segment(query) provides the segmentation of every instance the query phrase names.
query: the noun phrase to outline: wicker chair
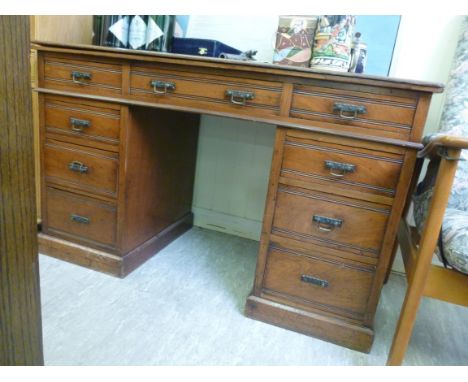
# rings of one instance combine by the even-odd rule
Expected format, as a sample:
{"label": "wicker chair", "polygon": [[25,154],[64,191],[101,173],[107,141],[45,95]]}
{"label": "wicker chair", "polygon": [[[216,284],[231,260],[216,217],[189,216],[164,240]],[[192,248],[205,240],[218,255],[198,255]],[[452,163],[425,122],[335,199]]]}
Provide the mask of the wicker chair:
{"label": "wicker chair", "polygon": [[[399,227],[398,238],[405,266],[408,287],[388,359],[387,365],[400,365],[403,360],[412,332],[421,298],[425,296],[468,307],[468,161],[468,151],[461,151],[468,148],[468,17],[465,17],[452,71],[447,88],[447,94],[439,134],[424,139],[425,147],[418,155],[417,166],[411,187],[413,191],[426,158],[430,160],[424,179],[419,183],[413,196],[415,226],[411,226],[404,216]],[[435,265],[432,258],[435,252],[445,266]]]}

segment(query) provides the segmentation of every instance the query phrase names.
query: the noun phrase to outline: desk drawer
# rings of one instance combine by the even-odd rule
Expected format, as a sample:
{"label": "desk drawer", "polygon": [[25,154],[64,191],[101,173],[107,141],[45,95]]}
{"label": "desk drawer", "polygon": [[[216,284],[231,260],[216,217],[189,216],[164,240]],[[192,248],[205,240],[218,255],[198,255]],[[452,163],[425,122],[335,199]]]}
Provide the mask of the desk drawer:
{"label": "desk drawer", "polygon": [[363,132],[374,135],[386,135],[397,138],[409,139],[417,102],[417,99],[408,97],[374,94],[363,92],[312,86],[295,85],[292,100],[290,114],[293,117],[311,120],[330,122],[357,128]]}
{"label": "desk drawer", "polygon": [[76,239],[87,242],[91,241],[99,246],[115,247],[116,237],[117,208],[114,204],[96,200],[92,198],[77,195],[48,187],[46,191],[47,196],[46,217],[46,224],[48,233],[57,233],[70,239]]}
{"label": "desk drawer", "polygon": [[323,258],[314,253],[306,254],[279,247],[270,247],[265,272],[263,287],[266,292],[274,292],[294,297],[300,303],[313,306],[356,318],[362,318],[366,310],[374,275],[373,270],[358,263],[348,261],[344,263]]}
{"label": "desk drawer", "polygon": [[311,135],[310,139],[306,139],[288,136],[285,142],[281,174],[283,176],[307,181],[324,180],[335,186],[347,189],[352,188],[362,191],[390,196],[394,196],[398,182],[403,160],[402,154],[378,151],[371,148],[353,147],[342,144],[337,138],[334,143],[316,139]]}
{"label": "desk drawer", "polygon": [[104,152],[105,151],[87,149],[83,147],[51,141],[47,141],[44,145],[44,170],[46,181],[50,183],[64,184],[71,187],[94,193],[104,194],[115,197],[117,192],[118,168],[119,167],[117,154]]}
{"label": "desk drawer", "polygon": [[130,92],[134,97],[159,103],[190,107],[229,113],[250,113],[254,112],[259,115],[278,115],[282,88],[280,83],[211,75],[202,73],[198,74],[152,68],[133,67],[131,71]]}
{"label": "desk drawer", "polygon": [[58,56],[47,54],[44,58],[43,66],[44,74],[43,81],[45,82],[41,86],[52,89],[57,89],[81,93],[114,96],[121,94],[122,78],[122,74],[121,65],[116,64],[104,61],[90,59],[86,60],[73,59],[66,56]]}
{"label": "desk drawer", "polygon": [[321,243],[355,251],[363,255],[378,256],[383,239],[390,210],[390,207],[373,203],[317,192],[313,192],[298,188],[279,186],[273,224],[273,232],[291,236],[314,240]]}
{"label": "desk drawer", "polygon": [[120,127],[120,107],[110,104],[85,100],[76,100],[72,98],[46,96],[44,102],[45,131],[49,134],[59,134],[60,138],[72,142],[94,147],[96,141],[115,146],[119,145]]}

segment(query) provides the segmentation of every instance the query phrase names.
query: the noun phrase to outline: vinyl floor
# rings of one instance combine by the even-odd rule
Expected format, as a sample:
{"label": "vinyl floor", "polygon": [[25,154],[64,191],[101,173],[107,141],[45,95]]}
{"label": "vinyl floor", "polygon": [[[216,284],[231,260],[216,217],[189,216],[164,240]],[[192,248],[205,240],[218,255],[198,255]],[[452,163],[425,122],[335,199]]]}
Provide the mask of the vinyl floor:
{"label": "vinyl floor", "polygon": [[[385,365],[386,360],[407,283],[402,275],[393,274],[383,289],[375,320],[375,341],[370,354],[361,353],[320,340],[247,318],[243,313],[245,300],[252,287],[258,248],[258,242],[194,227],[124,279],[119,279],[45,256],[40,255],[41,290],[45,365]],[[421,306],[411,342],[405,360],[405,365],[468,365],[468,309],[425,298]]]}

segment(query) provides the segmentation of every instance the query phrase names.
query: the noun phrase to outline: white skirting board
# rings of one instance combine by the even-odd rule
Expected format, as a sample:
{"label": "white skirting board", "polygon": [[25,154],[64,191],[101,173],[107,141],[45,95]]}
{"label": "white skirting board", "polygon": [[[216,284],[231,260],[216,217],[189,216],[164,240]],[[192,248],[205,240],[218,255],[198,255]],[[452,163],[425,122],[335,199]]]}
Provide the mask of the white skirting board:
{"label": "white skirting board", "polygon": [[217,231],[258,241],[260,240],[262,222],[231,215],[215,211],[197,207],[193,207],[192,211],[194,214],[194,225],[200,227]]}

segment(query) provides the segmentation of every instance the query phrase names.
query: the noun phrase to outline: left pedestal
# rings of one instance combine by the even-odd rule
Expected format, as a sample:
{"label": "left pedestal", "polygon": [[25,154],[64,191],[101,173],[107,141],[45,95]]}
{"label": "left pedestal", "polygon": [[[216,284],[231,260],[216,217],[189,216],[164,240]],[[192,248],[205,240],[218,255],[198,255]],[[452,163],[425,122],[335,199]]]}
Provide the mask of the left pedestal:
{"label": "left pedestal", "polygon": [[199,120],[199,115],[164,110],[135,107],[66,96],[41,94],[39,98],[41,149],[41,181],[42,231],[39,235],[40,252],[122,278],[192,226],[193,218],[191,210]]}

